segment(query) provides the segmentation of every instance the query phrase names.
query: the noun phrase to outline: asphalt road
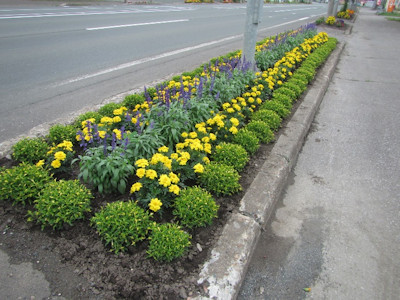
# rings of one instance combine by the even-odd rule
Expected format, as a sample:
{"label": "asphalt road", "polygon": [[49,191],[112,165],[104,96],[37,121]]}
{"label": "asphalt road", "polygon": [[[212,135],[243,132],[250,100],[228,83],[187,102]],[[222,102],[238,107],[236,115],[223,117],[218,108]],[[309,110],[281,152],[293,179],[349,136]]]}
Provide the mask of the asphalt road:
{"label": "asphalt road", "polygon": [[[242,48],[246,8],[244,4],[230,5],[138,5],[112,5],[77,7],[31,6],[24,7],[0,6],[0,143],[21,134],[40,124],[64,117],[86,106],[96,105],[116,95],[140,88],[162,79],[167,79],[172,75],[193,69],[213,57]],[[259,38],[264,37],[304,25],[326,12],[327,6],[323,4],[309,5],[265,5],[262,14],[262,22],[259,28]]]}

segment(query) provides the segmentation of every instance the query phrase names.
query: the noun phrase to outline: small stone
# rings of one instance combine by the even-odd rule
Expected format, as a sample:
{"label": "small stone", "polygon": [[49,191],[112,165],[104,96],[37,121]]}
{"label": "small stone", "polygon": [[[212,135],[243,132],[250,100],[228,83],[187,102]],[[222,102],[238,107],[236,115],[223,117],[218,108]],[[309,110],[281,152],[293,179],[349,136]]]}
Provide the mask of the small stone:
{"label": "small stone", "polygon": [[197,242],[196,246],[199,252],[203,252],[201,251],[203,250],[200,244],[198,243]]}
{"label": "small stone", "polygon": [[181,288],[179,292],[180,297],[184,299],[186,299],[188,297],[186,292],[184,288]]}

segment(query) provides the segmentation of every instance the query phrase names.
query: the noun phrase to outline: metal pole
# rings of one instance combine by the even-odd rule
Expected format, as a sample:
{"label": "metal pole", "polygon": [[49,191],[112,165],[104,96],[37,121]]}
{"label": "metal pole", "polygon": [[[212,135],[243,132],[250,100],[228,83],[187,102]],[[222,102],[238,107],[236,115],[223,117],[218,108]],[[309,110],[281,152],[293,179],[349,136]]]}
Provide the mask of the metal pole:
{"label": "metal pole", "polygon": [[328,16],[333,16],[334,0],[329,0],[328,7],[327,16],[330,17]]}
{"label": "metal pole", "polygon": [[245,29],[244,35],[243,56],[246,61],[251,61],[254,65],[255,61],[254,57],[255,55],[255,50],[257,34],[258,25],[260,22],[261,12],[263,0],[249,0],[247,3],[247,9]]}

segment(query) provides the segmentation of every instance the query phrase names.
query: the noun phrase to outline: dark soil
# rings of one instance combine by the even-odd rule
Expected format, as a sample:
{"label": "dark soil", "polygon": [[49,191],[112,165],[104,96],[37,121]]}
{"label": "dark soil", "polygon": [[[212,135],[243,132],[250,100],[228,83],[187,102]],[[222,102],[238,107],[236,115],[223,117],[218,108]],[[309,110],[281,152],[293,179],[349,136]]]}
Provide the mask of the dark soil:
{"label": "dark soil", "polygon": [[[54,296],[62,296],[69,299],[185,299],[205,291],[205,287],[199,286],[196,281],[201,268],[219,237],[224,225],[233,211],[237,210],[241,199],[260,169],[274,144],[262,145],[242,173],[240,182],[243,188],[242,192],[233,196],[216,198],[217,202],[220,206],[218,217],[211,226],[189,231],[192,236],[192,245],[185,256],[170,263],[161,263],[146,257],[147,242],[143,242],[122,254],[114,255],[103,243],[89,222],[90,214],[86,220],[78,222],[72,227],[66,227],[59,231],[53,231],[49,229],[41,231],[40,226],[26,221],[26,213],[34,207],[28,205],[24,207],[19,205],[12,206],[11,202],[5,201],[0,201],[0,249],[8,253],[12,263],[31,262],[35,268],[43,272],[50,283],[51,289]],[[127,198],[127,196],[110,196],[106,197],[97,195],[96,199],[92,204],[93,209],[92,215],[107,202]],[[0,166],[10,167],[16,163],[2,158]],[[276,133],[276,138],[280,136],[290,117],[282,123],[282,129]],[[294,106],[292,114],[297,108],[301,99]]]}

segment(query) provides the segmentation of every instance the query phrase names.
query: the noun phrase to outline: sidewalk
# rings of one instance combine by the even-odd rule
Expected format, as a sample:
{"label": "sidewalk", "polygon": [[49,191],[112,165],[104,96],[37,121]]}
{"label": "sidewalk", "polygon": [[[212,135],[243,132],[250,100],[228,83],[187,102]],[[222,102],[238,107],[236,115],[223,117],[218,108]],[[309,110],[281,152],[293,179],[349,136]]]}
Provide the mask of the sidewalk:
{"label": "sidewalk", "polygon": [[[237,299],[398,299],[400,292],[400,214],[399,196],[400,192],[400,136],[398,132],[400,107],[399,94],[400,61],[397,56],[400,45],[400,24],[376,15],[370,8],[362,8],[347,41],[336,71],[321,104],[299,156],[297,163],[289,177],[288,185],[271,218],[270,222],[262,232]],[[312,288],[307,293],[303,288]]]}

